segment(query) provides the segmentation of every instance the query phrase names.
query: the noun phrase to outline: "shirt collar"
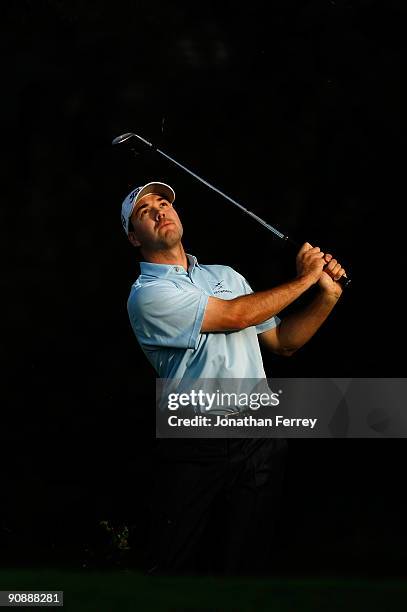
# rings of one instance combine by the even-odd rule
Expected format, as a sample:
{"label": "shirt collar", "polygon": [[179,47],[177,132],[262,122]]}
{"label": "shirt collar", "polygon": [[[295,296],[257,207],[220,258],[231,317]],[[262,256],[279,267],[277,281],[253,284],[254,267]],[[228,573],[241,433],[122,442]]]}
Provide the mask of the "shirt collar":
{"label": "shirt collar", "polygon": [[[156,277],[161,278],[168,276],[172,274],[179,274],[183,275],[187,274],[183,267],[179,265],[169,264],[159,264],[148,262],[141,261],[140,266],[141,274],[143,275]],[[201,269],[199,265],[195,256],[188,254],[186,254],[188,262],[188,272],[192,272],[196,266]]]}
{"label": "shirt collar", "polygon": [[189,266],[188,266],[191,271],[196,267],[197,267],[200,269],[202,269],[198,262],[196,257],[195,256],[190,254],[186,254],[188,260]]}

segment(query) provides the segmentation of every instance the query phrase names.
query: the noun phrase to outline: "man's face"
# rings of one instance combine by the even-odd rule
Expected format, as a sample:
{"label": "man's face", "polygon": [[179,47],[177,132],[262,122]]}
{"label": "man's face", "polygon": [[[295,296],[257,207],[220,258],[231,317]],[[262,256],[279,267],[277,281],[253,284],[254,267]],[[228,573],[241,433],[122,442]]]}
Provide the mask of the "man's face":
{"label": "man's face", "polygon": [[132,213],[130,220],[129,233],[129,238],[134,246],[139,246],[146,251],[163,250],[171,248],[181,241],[183,232],[183,228],[177,213],[171,204],[164,197],[157,194],[148,194],[140,199]]}

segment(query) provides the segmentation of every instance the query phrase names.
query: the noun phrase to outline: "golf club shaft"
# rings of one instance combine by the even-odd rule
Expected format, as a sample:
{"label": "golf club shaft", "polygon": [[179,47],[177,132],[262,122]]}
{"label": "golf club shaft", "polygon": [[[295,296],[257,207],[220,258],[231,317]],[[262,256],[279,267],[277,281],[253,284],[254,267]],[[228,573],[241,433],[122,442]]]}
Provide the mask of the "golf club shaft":
{"label": "golf club shaft", "polygon": [[[123,135],[128,137],[133,136],[137,138],[146,145],[159,154],[189,174],[215,192],[237,207],[255,220],[283,241],[290,243],[300,249],[300,245],[290,238],[265,221],[260,217],[229,196],[207,181],[160,149],[156,147],[151,143],[142,137],[134,133]],[[351,283],[351,278],[342,276],[337,282],[344,288],[348,288]],[[113,144],[118,144],[123,141],[119,139],[123,137],[114,138]]]}

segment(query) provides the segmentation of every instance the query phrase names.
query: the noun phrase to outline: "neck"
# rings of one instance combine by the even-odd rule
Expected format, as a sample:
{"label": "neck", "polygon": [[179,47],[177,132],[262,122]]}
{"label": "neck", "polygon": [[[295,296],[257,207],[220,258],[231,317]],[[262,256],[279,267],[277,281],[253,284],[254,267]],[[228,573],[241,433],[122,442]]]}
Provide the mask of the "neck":
{"label": "neck", "polygon": [[164,264],[169,265],[178,265],[183,267],[187,272],[188,268],[188,261],[182,244],[180,243],[171,248],[160,250],[150,251],[146,249],[143,249],[142,253],[144,261],[152,263]]}

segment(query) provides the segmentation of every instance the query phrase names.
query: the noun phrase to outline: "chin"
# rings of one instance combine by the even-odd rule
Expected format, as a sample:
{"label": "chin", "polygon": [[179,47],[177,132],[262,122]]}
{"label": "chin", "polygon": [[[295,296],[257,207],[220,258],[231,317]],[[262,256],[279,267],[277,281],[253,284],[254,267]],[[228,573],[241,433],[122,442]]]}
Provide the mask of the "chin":
{"label": "chin", "polygon": [[178,229],[170,229],[166,234],[165,238],[162,243],[166,244],[166,246],[171,248],[177,244],[180,243],[182,237],[182,233],[181,231],[180,233]]}

